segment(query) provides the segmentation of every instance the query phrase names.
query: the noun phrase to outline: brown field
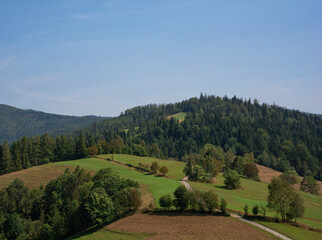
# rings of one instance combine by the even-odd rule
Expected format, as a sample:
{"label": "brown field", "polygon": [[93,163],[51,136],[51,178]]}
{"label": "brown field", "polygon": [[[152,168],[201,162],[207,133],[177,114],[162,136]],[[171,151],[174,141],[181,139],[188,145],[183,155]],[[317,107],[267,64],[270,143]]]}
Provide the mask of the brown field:
{"label": "brown field", "polygon": [[[270,183],[271,182],[271,178],[275,177],[279,177],[278,176],[283,173],[278,171],[277,171],[267,167],[257,164],[256,164],[259,171],[259,176],[261,180],[261,181]],[[320,187],[320,192],[318,193],[322,194],[322,183],[321,181],[317,181]],[[301,189],[300,188],[300,183],[293,186],[297,190]],[[300,182],[302,181],[303,177],[300,177]]]}
{"label": "brown field", "polygon": [[[31,189],[39,188],[42,184],[44,186],[52,180],[63,174],[65,170],[68,167],[62,166],[53,166],[46,164],[48,165],[43,165],[34,167],[16,172],[11,173],[0,176],[0,189],[7,187],[15,178],[18,178],[22,180],[26,186],[27,186]],[[71,170],[75,168],[70,168]]]}
{"label": "brown field", "polygon": [[151,239],[179,239],[190,240],[209,239],[245,239],[249,240],[256,239],[276,239],[276,238],[263,231],[244,223],[230,217],[203,215],[196,215],[189,213],[181,214],[179,215],[174,212],[165,214],[160,213],[140,214],[136,214],[113,223],[105,227],[110,230],[122,231],[136,233],[144,233],[155,234],[145,239],[153,240]]}
{"label": "brown field", "polygon": [[[0,189],[8,187],[11,182],[16,178],[18,178],[22,180],[26,186],[30,189],[34,189],[40,187],[41,185],[45,186],[47,184],[52,180],[57,178],[59,176],[64,173],[65,169],[68,168],[72,171],[76,168],[72,167],[66,166],[58,166],[47,164],[43,165],[34,167],[16,172],[11,173],[0,176]],[[89,171],[89,172],[94,173],[93,171]]]}

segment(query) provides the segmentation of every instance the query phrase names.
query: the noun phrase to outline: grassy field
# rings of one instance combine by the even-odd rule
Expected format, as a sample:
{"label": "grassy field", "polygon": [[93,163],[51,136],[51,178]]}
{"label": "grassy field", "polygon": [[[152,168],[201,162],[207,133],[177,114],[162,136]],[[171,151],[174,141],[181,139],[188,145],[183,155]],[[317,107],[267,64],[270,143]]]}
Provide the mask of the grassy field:
{"label": "grassy field", "polygon": [[[266,206],[267,204],[266,200],[268,193],[268,188],[267,190],[268,183],[262,182],[257,182],[249,179],[241,178],[241,184],[242,188],[237,190],[229,190],[224,188],[224,179],[222,175],[223,174],[219,174],[214,184],[200,183],[193,182],[189,182],[193,188],[205,190],[214,190],[220,198],[225,198],[228,202],[228,208],[239,211],[243,211],[244,204],[248,204],[251,213],[251,208],[255,205],[261,205]],[[298,192],[304,201],[305,211],[304,218],[298,219],[298,223],[299,222],[311,227],[322,229],[322,196],[313,195],[301,192]],[[271,210],[267,210],[267,216],[276,216],[275,212]]]}
{"label": "grassy field", "polygon": [[261,221],[255,221],[270,228],[292,239],[297,240],[317,239],[322,239],[322,233],[317,232],[308,230],[302,229],[298,227],[287,224],[278,223]]}
{"label": "grassy field", "polygon": [[68,240],[72,240],[76,239],[81,240],[97,240],[104,239],[123,240],[138,240],[145,239],[149,236],[151,236],[151,234],[139,233],[131,233],[120,231],[112,230],[104,228],[101,229],[93,231],[87,231],[81,234],[78,234],[67,239]]}
{"label": "grassy field", "polygon": [[158,176],[151,175],[146,173],[139,172],[128,167],[119,164],[104,160],[100,159],[92,158],[88,158],[86,159],[75,160],[71,161],[59,162],[51,164],[51,165],[56,166],[70,166],[75,167],[78,165],[83,168],[91,170],[96,171],[103,168],[111,168],[125,178],[129,178],[137,181],[141,184],[148,185],[151,192],[155,199],[156,206],[159,206],[158,199],[162,196],[168,193],[173,193],[176,188],[180,186],[180,182],[176,180]]}
{"label": "grassy field", "polygon": [[131,164],[134,166],[138,167],[139,163],[143,163],[151,165],[152,162],[157,161],[160,166],[167,166],[170,172],[166,175],[174,179],[179,180],[183,178],[184,178],[183,170],[186,163],[182,162],[169,160],[163,160],[155,158],[147,157],[142,157],[130,155],[122,154],[109,154],[107,155],[101,155],[101,157],[113,159],[120,162],[127,164]]}
{"label": "grassy field", "polygon": [[172,115],[167,116],[168,119],[174,118],[178,120],[180,124],[182,122],[183,122],[187,114],[184,112],[180,112]]}
{"label": "grassy field", "polygon": [[[25,185],[29,187],[29,189],[34,189],[39,187],[42,185],[44,186],[52,180],[57,178],[59,176],[64,173],[66,167],[60,166],[54,166],[50,164],[45,164],[47,165],[43,165],[34,167],[17,172],[14,172],[0,176],[0,189],[8,187],[11,182],[16,178],[17,178],[21,179],[24,183]],[[72,169],[74,168],[70,167],[72,171]]]}

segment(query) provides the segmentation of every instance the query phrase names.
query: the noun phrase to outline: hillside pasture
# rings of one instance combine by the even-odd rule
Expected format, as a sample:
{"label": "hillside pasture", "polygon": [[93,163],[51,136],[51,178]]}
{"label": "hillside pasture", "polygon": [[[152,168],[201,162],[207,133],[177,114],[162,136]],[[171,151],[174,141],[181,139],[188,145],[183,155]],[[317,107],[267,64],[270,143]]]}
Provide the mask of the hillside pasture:
{"label": "hillside pasture", "polygon": [[106,158],[113,159],[116,161],[121,162],[125,164],[130,164],[136,167],[138,167],[140,162],[141,163],[147,164],[151,165],[155,160],[159,165],[160,166],[167,166],[170,172],[166,175],[171,178],[179,180],[183,179],[185,176],[183,172],[183,171],[185,164],[186,163],[178,161],[172,160],[165,160],[149,157],[142,157],[124,154],[109,154],[107,155],[101,155],[100,157]]}
{"label": "hillside pasture", "polygon": [[[257,164],[256,164],[259,171],[259,176],[261,180],[261,181],[265,182],[270,183],[272,178],[274,177],[278,177],[283,172],[277,171],[276,170]],[[303,177],[299,177],[299,183],[294,185],[294,189],[299,190],[300,188],[300,183],[303,179]],[[322,181],[317,181],[317,182],[319,185],[320,189],[319,194],[322,195]]]}
{"label": "hillside pasture", "polygon": [[[189,182],[192,188],[203,190],[211,190],[215,191],[219,198],[225,198],[228,202],[228,208],[234,210],[238,211],[243,212],[243,208],[247,203],[251,213],[251,208],[256,205],[261,206],[261,205],[266,207],[267,203],[266,199],[268,195],[268,183],[264,182],[259,182],[245,178],[241,178],[241,189],[234,190],[230,190],[226,189],[224,183],[224,179],[221,173],[217,176],[216,182],[212,184],[193,182]],[[303,199],[305,208],[305,213],[303,218],[298,219],[298,222],[314,228],[322,229],[322,196],[315,195],[309,194],[303,192],[297,191]],[[273,210],[267,209],[267,216],[275,217],[276,214]]]}
{"label": "hillside pasture", "polygon": [[[16,172],[14,172],[0,176],[0,189],[8,187],[11,182],[16,178],[21,179],[24,183],[29,189],[34,189],[39,187],[42,185],[44,186],[52,180],[57,178],[59,176],[64,173],[66,167],[58,165],[46,164],[47,165],[43,165],[34,167]],[[70,170],[74,170],[74,167],[69,166]]]}

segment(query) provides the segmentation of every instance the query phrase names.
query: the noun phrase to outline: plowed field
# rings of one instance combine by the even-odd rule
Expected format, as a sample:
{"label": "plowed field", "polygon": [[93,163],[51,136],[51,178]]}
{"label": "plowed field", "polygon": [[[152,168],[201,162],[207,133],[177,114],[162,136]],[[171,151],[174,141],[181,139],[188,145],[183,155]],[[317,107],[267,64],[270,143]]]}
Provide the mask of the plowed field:
{"label": "plowed field", "polygon": [[182,215],[178,215],[175,213],[165,215],[161,214],[137,214],[120,220],[106,227],[109,228],[107,229],[136,233],[149,233],[154,235],[148,237],[149,240],[158,239],[180,239],[184,240],[219,239],[245,239],[249,240],[256,239],[275,239],[274,237],[245,223],[239,221],[230,217],[203,215],[194,215],[189,213]]}

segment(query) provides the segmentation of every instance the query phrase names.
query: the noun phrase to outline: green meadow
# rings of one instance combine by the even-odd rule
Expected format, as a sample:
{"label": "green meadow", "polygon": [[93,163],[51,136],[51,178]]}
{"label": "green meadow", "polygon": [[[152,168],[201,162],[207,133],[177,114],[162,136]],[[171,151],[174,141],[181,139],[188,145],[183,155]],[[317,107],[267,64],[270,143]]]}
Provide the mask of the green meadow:
{"label": "green meadow", "polygon": [[[201,183],[193,182],[189,182],[192,187],[197,189],[206,190],[214,190],[219,198],[225,198],[228,202],[228,208],[233,210],[242,211],[246,203],[249,207],[249,212],[251,212],[251,209],[254,205],[265,206],[267,205],[267,201],[268,189],[267,190],[268,183],[263,182],[259,182],[252,180],[241,178],[241,184],[242,188],[237,190],[229,190],[224,187],[224,178],[220,172],[214,184]],[[322,229],[322,196],[320,196],[309,194],[303,192],[297,191],[301,197],[304,201],[305,211],[304,218],[297,219],[299,220],[297,221],[308,226],[311,227]],[[267,216],[270,216],[274,217],[276,215],[274,211],[267,209]]]}
{"label": "green meadow", "polygon": [[150,164],[155,161],[158,162],[159,166],[167,166],[170,172],[166,175],[174,179],[179,180],[185,177],[183,171],[185,164],[186,163],[178,161],[170,160],[163,160],[155,158],[149,157],[142,157],[123,154],[109,154],[107,155],[101,155],[101,157],[106,158],[112,159],[112,158],[117,161],[127,164],[130,164],[137,167],[138,167],[140,162],[141,163],[152,165]]}
{"label": "green meadow", "polygon": [[167,116],[168,120],[169,119],[173,118],[178,120],[179,122],[183,122],[187,114],[188,113],[182,112],[177,113],[172,115]]}

